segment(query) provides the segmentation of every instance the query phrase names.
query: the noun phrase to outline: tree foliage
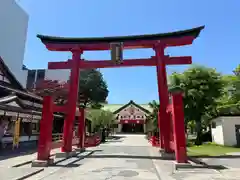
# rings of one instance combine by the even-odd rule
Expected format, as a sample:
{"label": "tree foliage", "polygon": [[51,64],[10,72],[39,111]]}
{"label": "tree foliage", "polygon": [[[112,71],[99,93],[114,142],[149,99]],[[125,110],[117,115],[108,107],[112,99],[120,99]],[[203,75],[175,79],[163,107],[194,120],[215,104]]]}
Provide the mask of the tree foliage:
{"label": "tree foliage", "polygon": [[184,98],[184,108],[186,121],[195,120],[196,124],[196,129],[197,133],[196,144],[201,144],[202,126],[202,118],[210,111],[214,108],[216,103],[216,99],[221,97],[224,84],[222,80],[221,75],[214,69],[209,68],[201,66],[192,66],[192,67],[183,72],[182,74],[178,73],[173,73],[170,77],[170,87],[179,86],[183,89],[185,95]]}
{"label": "tree foliage", "polygon": [[233,83],[233,92],[234,90],[233,94],[233,97],[236,103],[240,102],[240,63],[234,71],[233,71],[235,75],[235,77]]}
{"label": "tree foliage", "polygon": [[232,75],[225,75],[222,77],[224,82],[224,86],[223,95],[218,99],[217,104],[217,116],[224,115],[240,115],[240,66],[239,64],[235,70],[234,70]]}
{"label": "tree foliage", "polygon": [[107,111],[100,109],[90,109],[87,114],[87,118],[91,120],[92,124],[92,130],[96,132],[102,128],[110,128],[115,122],[115,116],[111,111]]}
{"label": "tree foliage", "polygon": [[80,71],[79,94],[80,93],[84,97],[84,101],[83,102],[85,106],[90,105],[93,107],[98,108],[102,107],[101,106],[100,103],[105,103],[109,92],[108,89],[107,84],[104,80],[102,75],[101,72],[95,69],[88,69]]}
{"label": "tree foliage", "polygon": [[149,107],[152,109],[151,113],[147,116],[146,121],[146,125],[147,131],[156,132],[158,132],[158,110],[160,106],[159,103],[157,103],[154,99],[153,101],[149,103]]}
{"label": "tree foliage", "polygon": [[[234,70],[232,75],[222,75],[214,69],[201,66],[193,66],[186,70],[182,73],[173,73],[168,77],[169,81],[169,89],[179,87],[183,90],[185,95],[184,98],[185,124],[190,128],[191,132],[195,129],[197,132],[197,136],[195,144],[201,144],[202,127],[206,128],[206,127],[210,126],[212,119],[222,115],[240,115],[240,66],[239,64],[235,70]],[[152,122],[150,123],[156,127],[152,130],[157,129],[157,111],[158,107],[155,102],[148,103],[153,109],[152,113],[148,117],[147,122]]]}

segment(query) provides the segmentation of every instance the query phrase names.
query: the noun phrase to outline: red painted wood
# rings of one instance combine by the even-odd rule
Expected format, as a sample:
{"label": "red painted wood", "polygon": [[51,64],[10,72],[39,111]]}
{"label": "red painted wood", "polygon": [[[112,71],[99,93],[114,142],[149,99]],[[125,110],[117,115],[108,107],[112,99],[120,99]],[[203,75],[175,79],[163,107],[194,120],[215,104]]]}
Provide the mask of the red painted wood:
{"label": "red painted wood", "polygon": [[94,147],[100,144],[101,143],[101,139],[98,135],[95,135],[91,136],[86,136],[86,138],[84,146],[87,147]]}
{"label": "red painted wood", "polygon": [[[89,51],[104,50],[108,50],[111,48],[110,47],[109,43],[103,43],[89,44],[83,43],[85,44],[74,43],[76,44],[58,43],[60,44],[50,43],[44,42],[46,43],[44,43],[47,49],[51,51],[72,51],[72,49],[76,49],[76,48],[80,49],[84,51]],[[167,47],[176,46],[180,46],[192,44],[192,43],[195,38],[196,37],[188,36],[184,36],[186,37],[174,38],[169,38],[164,40],[159,41],[162,42],[160,43],[163,44]],[[159,42],[158,40],[149,40],[141,41],[136,40],[136,41],[123,42],[123,48],[126,49],[148,48],[152,48]]]}
{"label": "red painted wood", "polygon": [[161,114],[159,109],[158,111],[158,127],[160,131],[159,136],[160,137],[159,140],[159,144],[161,149],[164,149],[164,128],[163,124],[164,126],[163,121],[161,118]]}
{"label": "red painted wood", "polygon": [[66,107],[64,106],[58,106],[54,104],[53,107],[53,112],[62,112],[62,113],[66,112]]}
{"label": "red painted wood", "polygon": [[165,111],[170,112],[172,111],[172,104],[169,104],[167,107],[167,110]]}
{"label": "red painted wood", "polygon": [[161,39],[160,43],[164,45],[166,46],[164,47],[170,47],[179,46],[183,46],[192,44],[195,38],[196,37],[188,36],[184,36],[186,37],[174,38],[170,38],[166,40],[162,41]]}
{"label": "red painted wood", "polygon": [[[59,141],[52,142],[51,145],[51,149],[62,148],[63,146],[63,140],[57,140]],[[77,138],[73,138],[72,141],[72,146],[77,145],[78,145],[79,139]]]}
{"label": "red painted wood", "polygon": [[81,61],[80,66],[86,68],[86,69],[91,68],[110,68],[125,67],[148,66],[155,66],[156,64],[156,63],[155,59],[151,58],[153,59],[145,59],[127,60],[123,60],[121,64],[117,64],[110,60],[106,60],[92,61]]}
{"label": "red painted wood", "polygon": [[52,107],[53,101],[51,96],[45,96],[43,99],[42,120],[41,118],[40,125],[40,131],[38,143],[38,148],[37,159],[40,160],[48,160],[50,157],[51,146],[52,138],[52,133],[53,115],[53,109]]}
{"label": "red painted wood", "polygon": [[85,125],[85,117],[84,108],[79,108],[79,114],[80,114],[78,118],[79,118],[78,131],[78,136],[79,140],[78,144],[78,148],[84,148],[84,141],[85,131],[84,133]]}
{"label": "red painted wood", "polygon": [[[48,43],[44,43],[47,49],[51,51],[70,51],[75,48],[77,47],[82,50],[84,51],[88,51],[105,50],[110,50],[110,46],[109,43],[105,43],[87,44],[64,44],[60,43],[58,44]],[[152,48],[157,41],[150,40],[152,41],[139,41],[125,42],[123,48],[126,49],[146,48]]]}
{"label": "red painted wood", "polygon": [[186,142],[185,133],[184,116],[183,103],[182,94],[180,93],[175,93],[173,94],[172,95],[172,113],[173,127],[173,131],[175,147],[175,153],[176,161],[179,163],[186,163],[187,161]]}
{"label": "red painted wood", "polygon": [[48,62],[48,69],[71,69],[72,65],[71,63],[73,62],[70,60],[66,61],[56,62]]}
{"label": "red painted wood", "polygon": [[63,141],[61,140],[53,142],[51,144],[51,149],[61,148],[63,145]]}
{"label": "red painted wood", "polygon": [[167,80],[166,65],[165,60],[166,62],[166,58],[164,55],[164,50],[166,47],[160,44],[158,44],[155,49],[157,60],[157,67],[156,65],[157,72],[158,92],[159,96],[159,100],[161,103],[161,105],[159,111],[160,115],[158,117],[160,118],[158,126],[159,126],[160,133],[159,137],[162,138],[161,141],[163,140],[163,144],[161,142],[161,146],[164,145],[165,146],[161,147],[162,149],[163,147],[166,152],[170,152],[169,137],[169,133],[170,128],[169,123],[169,119],[167,113],[167,106],[169,102],[168,89]]}
{"label": "red painted wood", "polygon": [[75,121],[76,105],[78,96],[78,92],[79,74],[80,70],[78,66],[78,59],[80,58],[81,52],[77,51],[73,51],[72,54],[73,67],[72,67],[70,75],[70,81],[69,86],[68,101],[66,107],[66,118],[64,122],[63,139],[63,144],[62,151],[65,152],[71,152],[72,150],[73,129],[74,119]]}
{"label": "red painted wood", "polygon": [[[156,57],[151,57],[153,58],[141,59],[129,59],[123,60],[123,64],[118,65],[109,60],[92,60],[86,61],[88,60],[82,61],[84,60],[79,60],[79,69],[81,66],[81,69],[96,68],[106,68],[123,67],[142,66],[156,66]],[[191,64],[192,62],[192,57],[190,56],[174,57],[170,57],[166,56],[166,65],[174,65]],[[48,65],[48,69],[71,69],[72,63],[72,62],[73,61],[69,60],[65,62],[49,62]]]}

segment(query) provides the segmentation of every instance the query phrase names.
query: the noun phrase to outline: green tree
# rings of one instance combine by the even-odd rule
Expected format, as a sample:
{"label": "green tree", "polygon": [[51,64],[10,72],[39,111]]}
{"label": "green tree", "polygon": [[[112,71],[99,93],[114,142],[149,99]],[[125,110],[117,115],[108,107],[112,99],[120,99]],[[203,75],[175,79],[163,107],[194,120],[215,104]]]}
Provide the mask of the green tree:
{"label": "green tree", "polygon": [[231,75],[225,75],[223,76],[224,86],[223,96],[220,97],[217,102],[217,107],[216,112],[217,110],[217,116],[226,115],[240,115],[240,65],[238,65],[236,69],[232,72],[235,74]]}
{"label": "green tree", "polygon": [[195,121],[196,125],[197,138],[196,139],[195,144],[198,145],[202,144],[201,138],[202,134],[202,118],[207,114],[214,104],[216,104],[216,99],[220,97],[222,93],[222,91],[224,84],[222,80],[221,75],[214,69],[201,66],[192,66],[181,74],[179,73],[173,73],[170,77],[170,87],[179,86],[183,89],[185,95],[184,98],[184,103],[185,119],[187,122],[193,120]]}
{"label": "green tree", "polygon": [[115,122],[115,115],[110,111],[103,110],[99,109],[91,109],[87,114],[87,118],[89,118],[91,120],[92,124],[92,130],[96,132],[97,131],[98,131],[102,128],[110,128]]}
{"label": "green tree", "polygon": [[234,71],[233,71],[235,75],[235,78],[233,82],[233,91],[234,89],[233,97],[236,102],[236,103],[240,102],[240,63]]}
{"label": "green tree", "polygon": [[147,127],[147,131],[156,132],[158,132],[158,113],[157,115],[160,106],[159,103],[157,103],[154,99],[153,101],[149,103],[149,106],[152,110],[150,114],[148,115],[146,121],[147,119],[146,125]]}
{"label": "green tree", "polygon": [[234,71],[233,71],[236,76],[240,76],[240,63],[235,69]]}
{"label": "green tree", "polygon": [[84,97],[82,101],[83,105],[85,106],[89,106],[93,108],[97,108],[98,109],[102,107],[101,104],[101,103],[105,103],[109,92],[108,89],[107,83],[105,82],[101,73],[101,72],[95,69],[88,69],[84,70],[81,70],[80,72],[79,91],[80,97],[80,101],[82,97]]}

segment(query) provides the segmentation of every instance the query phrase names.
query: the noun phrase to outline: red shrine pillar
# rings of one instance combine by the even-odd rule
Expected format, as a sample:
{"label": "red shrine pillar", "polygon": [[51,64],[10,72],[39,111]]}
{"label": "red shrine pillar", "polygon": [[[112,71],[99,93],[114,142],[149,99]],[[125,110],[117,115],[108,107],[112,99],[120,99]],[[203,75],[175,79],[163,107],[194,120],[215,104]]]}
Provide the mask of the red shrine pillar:
{"label": "red shrine pillar", "polygon": [[160,110],[158,110],[157,114],[158,122],[159,136],[160,144],[160,148],[163,149],[164,149],[164,143],[163,139],[164,135],[163,137],[164,132],[164,128],[161,127],[164,127],[162,122]]}
{"label": "red shrine pillar", "polygon": [[165,58],[164,53],[165,46],[159,43],[160,44],[157,44],[155,48],[157,63],[156,70],[157,68],[157,72],[158,90],[160,106],[158,114],[158,123],[160,134],[160,148],[162,148],[166,151],[164,152],[170,152],[170,126],[170,121],[169,117],[167,113],[167,107],[169,102],[168,89],[167,83],[166,66]]}
{"label": "red shrine pillar", "polygon": [[80,70],[78,65],[79,59],[80,61],[80,56],[82,53],[82,51],[78,50],[73,50],[72,53],[72,61],[71,59],[72,66],[70,76],[69,89],[67,106],[66,107],[66,117],[64,122],[63,139],[63,143],[62,152],[71,152],[72,150],[73,129],[74,119],[75,121],[76,105],[78,97],[79,76]]}
{"label": "red shrine pillar", "polygon": [[38,143],[38,149],[37,160],[46,161],[48,161],[50,158],[51,147],[52,139],[52,133],[53,115],[53,101],[51,96],[44,96],[43,101],[42,118],[40,122],[40,131]]}
{"label": "red shrine pillar", "polygon": [[173,132],[175,149],[175,153],[176,161],[179,163],[185,163],[187,162],[186,143],[185,131],[184,118],[184,112],[183,101],[182,92],[173,92],[172,95],[172,112],[173,128]]}
{"label": "red shrine pillar", "polygon": [[85,115],[84,108],[79,108],[79,115],[80,113],[79,117],[78,132],[78,136],[79,140],[78,147],[79,148],[83,149],[84,148],[85,134]]}

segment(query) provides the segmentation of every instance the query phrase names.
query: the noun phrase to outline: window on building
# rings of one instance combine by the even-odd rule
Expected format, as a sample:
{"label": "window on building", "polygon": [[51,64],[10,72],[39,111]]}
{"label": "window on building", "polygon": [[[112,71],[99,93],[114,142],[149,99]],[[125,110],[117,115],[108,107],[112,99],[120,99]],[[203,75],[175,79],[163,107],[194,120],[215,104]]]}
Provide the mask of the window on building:
{"label": "window on building", "polygon": [[36,70],[30,70],[28,71],[27,82],[27,86],[26,84],[27,89],[32,89],[35,81],[35,76]]}
{"label": "window on building", "polygon": [[37,70],[37,77],[36,82],[43,80],[44,80],[45,76],[45,70]]}
{"label": "window on building", "polygon": [[32,122],[32,132],[35,133],[39,132],[39,124],[36,122]]}

